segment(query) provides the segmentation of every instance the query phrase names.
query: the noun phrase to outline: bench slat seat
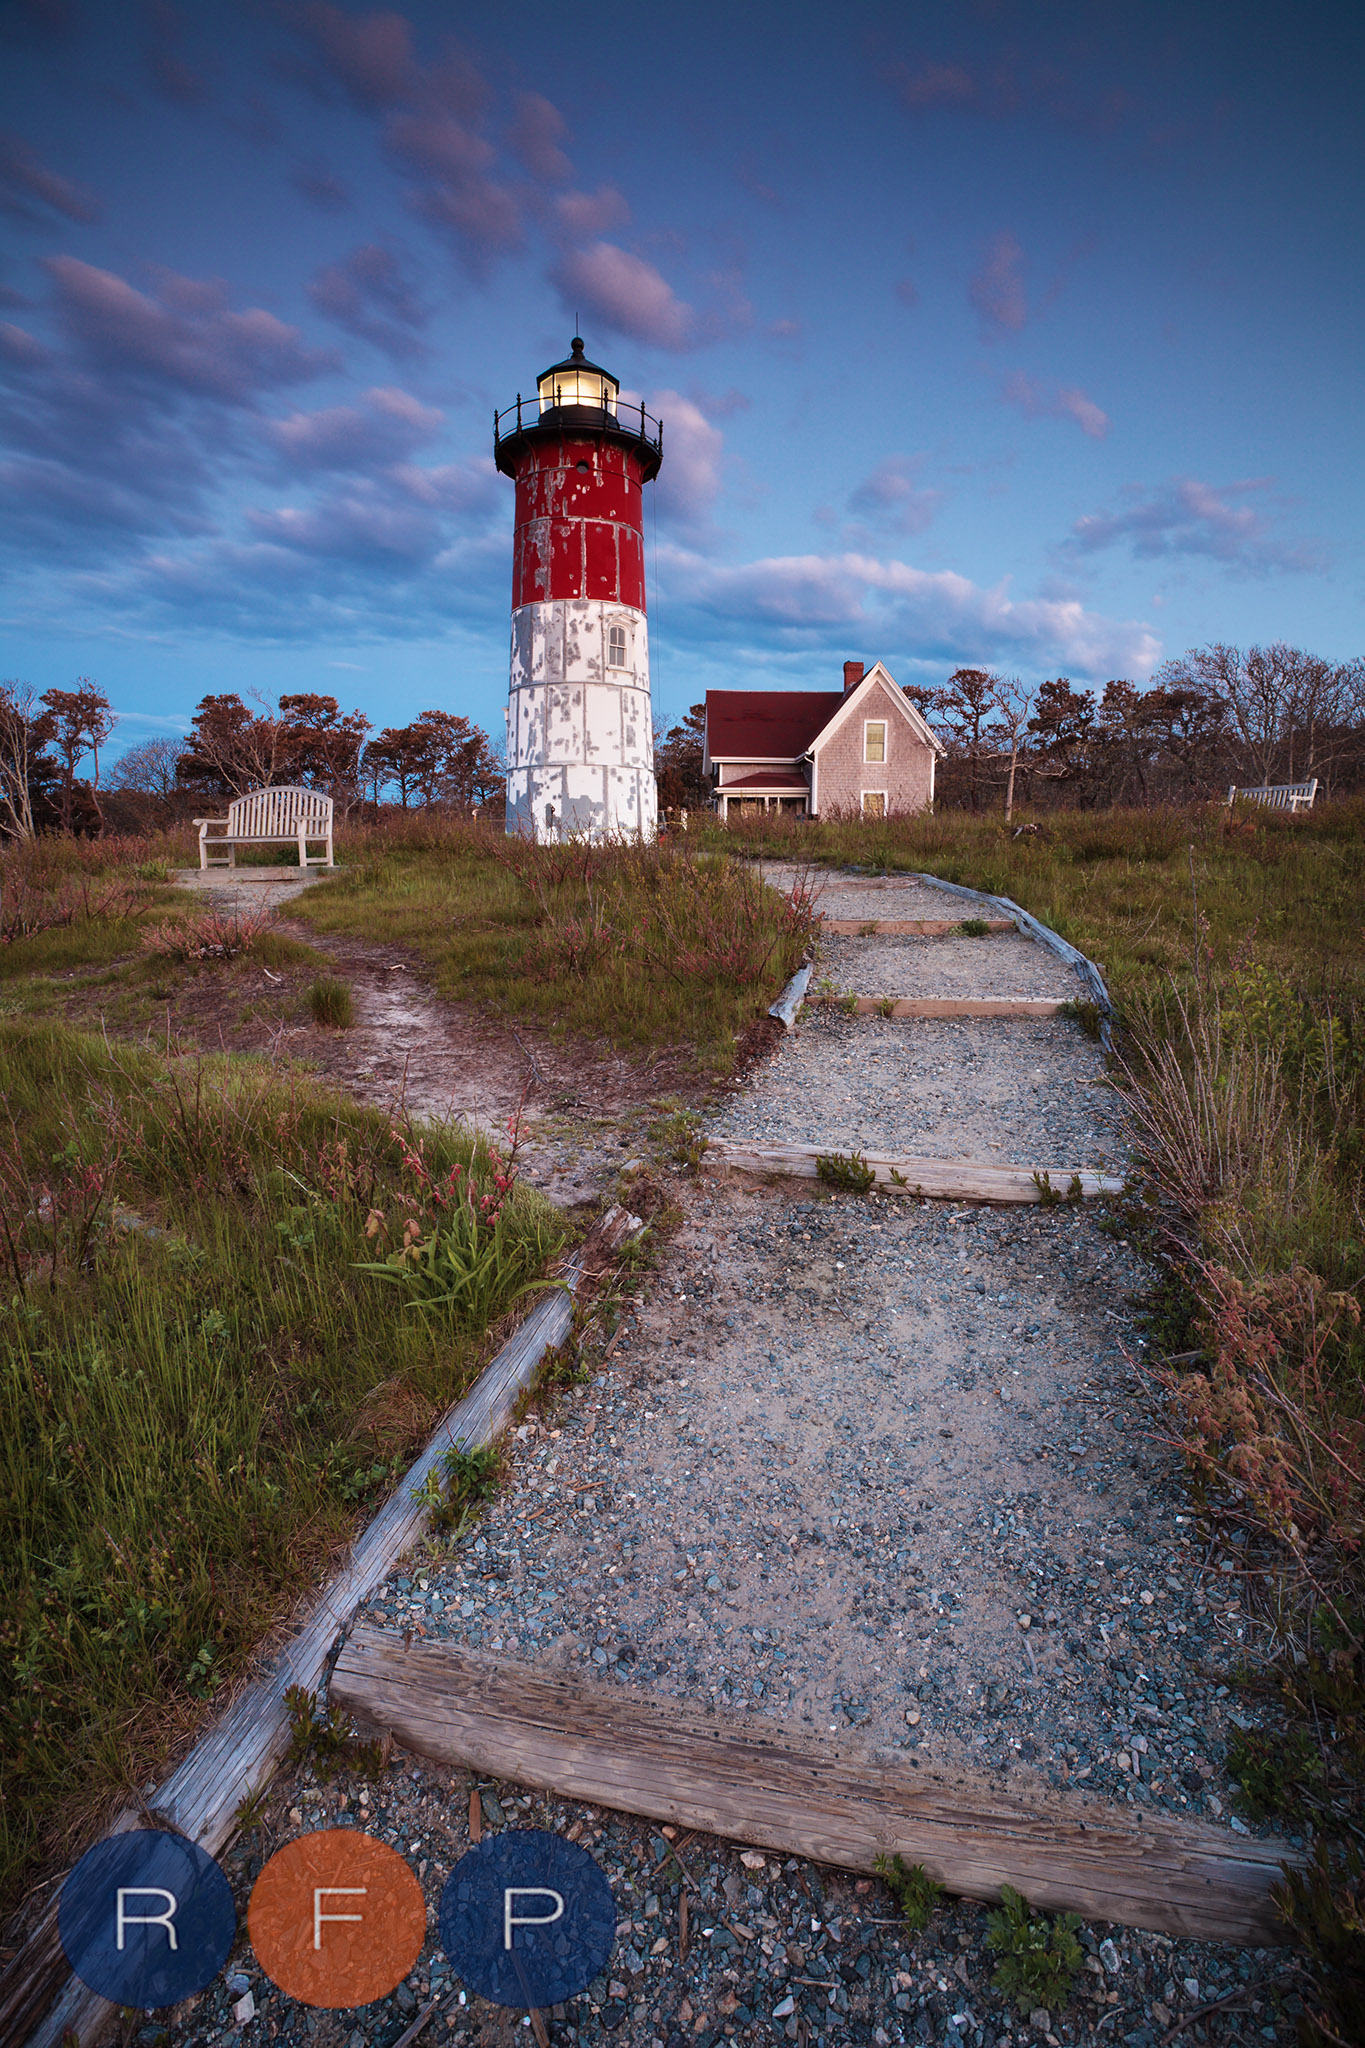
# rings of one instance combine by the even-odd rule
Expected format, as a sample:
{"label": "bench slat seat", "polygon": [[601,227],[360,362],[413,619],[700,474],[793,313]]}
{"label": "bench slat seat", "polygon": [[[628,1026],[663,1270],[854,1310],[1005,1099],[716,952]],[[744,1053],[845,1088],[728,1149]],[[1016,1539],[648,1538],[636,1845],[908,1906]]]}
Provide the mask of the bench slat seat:
{"label": "bench slat seat", "polygon": [[[319,792],[296,786],[272,786],[233,799],[226,818],[194,819],[199,829],[200,868],[235,867],[235,851],[238,845],[296,844],[300,866],[333,867],[333,799]],[[323,853],[309,855],[309,845],[322,845]],[[225,849],[226,858],[209,858],[216,849]]]}

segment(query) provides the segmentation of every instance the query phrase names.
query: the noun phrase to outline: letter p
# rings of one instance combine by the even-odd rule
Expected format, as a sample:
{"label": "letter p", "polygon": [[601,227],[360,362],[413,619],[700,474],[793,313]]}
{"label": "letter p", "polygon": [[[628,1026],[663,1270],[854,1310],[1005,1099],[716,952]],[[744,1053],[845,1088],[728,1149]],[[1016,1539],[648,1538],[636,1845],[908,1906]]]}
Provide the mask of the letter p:
{"label": "letter p", "polygon": [[[510,1887],[504,1889],[504,1947],[509,1951],[513,1949],[513,1928],[518,1925],[531,1927],[552,1925],[563,1917],[565,1901],[562,1894],[550,1887]],[[536,1915],[516,1911],[516,1902],[532,1899],[553,1902],[553,1911]]]}

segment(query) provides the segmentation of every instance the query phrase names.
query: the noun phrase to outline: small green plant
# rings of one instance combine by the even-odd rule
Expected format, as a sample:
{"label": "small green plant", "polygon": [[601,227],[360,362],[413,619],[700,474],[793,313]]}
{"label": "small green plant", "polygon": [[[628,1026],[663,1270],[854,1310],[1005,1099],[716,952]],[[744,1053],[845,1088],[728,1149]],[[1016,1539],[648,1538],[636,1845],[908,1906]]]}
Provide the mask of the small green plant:
{"label": "small green plant", "polygon": [[432,1534],[457,1540],[466,1532],[480,1506],[496,1494],[501,1474],[501,1462],[496,1446],[485,1446],[473,1449],[456,1446],[447,1451],[442,1459],[440,1474],[430,1473],[423,1487],[413,1493],[427,1506]]}
{"label": "small green plant", "polygon": [[701,1165],[707,1142],[701,1132],[701,1121],[697,1113],[680,1108],[661,1118],[649,1127],[647,1135],[652,1144],[672,1163],[694,1171]]}
{"label": "small green plant", "polygon": [[1227,1772],[1241,1787],[1240,1803],[1249,1817],[1259,1820],[1279,1816],[1294,1819],[1303,1818],[1306,1800],[1325,1784],[1326,1768],[1321,1751],[1305,1726],[1286,1730],[1255,1728],[1236,1731],[1227,1748]]}
{"label": "small green plant", "polygon": [[1365,2041],[1365,1861],[1355,1845],[1329,1845],[1319,1838],[1307,1870],[1286,1869],[1272,1896],[1283,1919],[1301,1940],[1315,1967],[1315,1991],[1322,2002],[1316,2011],[1310,2007],[1300,2024],[1303,2048],[1326,2048],[1329,2043],[1359,2048]]}
{"label": "small green plant", "polygon": [[1033,1171],[1032,1179],[1039,1192],[1039,1204],[1045,1208],[1063,1205],[1078,1205],[1084,1200],[1084,1188],[1079,1174],[1073,1172],[1065,1191],[1053,1185],[1048,1171]]}
{"label": "small green plant", "polygon": [[239,1831],[244,1834],[252,1832],[262,1825],[269,1797],[270,1784],[268,1779],[253,1791],[246,1794],[236,1808],[234,1818]]}
{"label": "small green plant", "polygon": [[360,1742],[348,1722],[335,1723],[327,1709],[319,1711],[317,1694],[299,1686],[288,1687],[283,1698],[289,1711],[290,1743],[285,1762],[292,1769],[309,1762],[319,1782],[329,1782],[342,1768],[353,1767],[375,1776],[383,1765],[383,1745],[378,1741]]}
{"label": "small green plant", "polygon": [[883,1879],[904,1916],[909,1931],[918,1932],[927,1927],[934,1912],[946,1896],[944,1887],[928,1875],[921,1863],[906,1867],[900,1853],[888,1857],[883,1854],[874,1858],[874,1870]]}
{"label": "small green plant", "polygon": [[844,1155],[838,1153],[817,1156],[816,1166],[818,1178],[829,1186],[864,1195],[875,1185],[876,1175],[863,1156],[858,1154]]}
{"label": "small green plant", "polygon": [[1025,2014],[1041,2006],[1051,2011],[1067,2003],[1075,1979],[1084,1959],[1076,1933],[1081,1923],[1078,1914],[1064,1913],[1053,1918],[1033,1912],[1023,1895],[1007,1884],[1001,1886],[1002,1907],[987,1918],[987,1946],[1004,1957],[991,1982]]}
{"label": "small green plant", "polygon": [[353,995],[348,985],[334,977],[324,975],[316,978],[307,991],[306,1000],[309,1011],[315,1023],[325,1028],[348,1029],[355,1023],[355,1009]]}
{"label": "small green plant", "polygon": [[990,927],[987,921],[981,918],[973,917],[962,920],[958,928],[960,935],[973,938],[983,938],[989,936]]}
{"label": "small green plant", "polygon": [[895,998],[885,997],[877,1004],[877,1014],[885,1019],[893,1018],[895,1014]]}
{"label": "small green plant", "polygon": [[1061,1005],[1058,1014],[1076,1021],[1086,1036],[1098,1042],[1102,1037],[1102,1018],[1099,1006],[1093,1001],[1072,998]]}

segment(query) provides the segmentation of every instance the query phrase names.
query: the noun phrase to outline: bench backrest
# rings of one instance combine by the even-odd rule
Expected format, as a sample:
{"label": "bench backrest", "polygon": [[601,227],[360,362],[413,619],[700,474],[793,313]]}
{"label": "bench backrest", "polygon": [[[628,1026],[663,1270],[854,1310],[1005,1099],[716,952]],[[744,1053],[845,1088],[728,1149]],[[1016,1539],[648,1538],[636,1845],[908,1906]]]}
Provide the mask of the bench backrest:
{"label": "bench backrest", "polygon": [[1312,807],[1318,784],[1315,778],[1303,783],[1230,788],[1227,800],[1229,806],[1236,799],[1255,801],[1274,808]]}
{"label": "bench backrest", "polygon": [[315,832],[330,832],[334,808],[332,798],[319,792],[295,786],[279,786],[255,791],[232,801],[228,813],[228,834],[296,836],[301,826],[311,827]]}

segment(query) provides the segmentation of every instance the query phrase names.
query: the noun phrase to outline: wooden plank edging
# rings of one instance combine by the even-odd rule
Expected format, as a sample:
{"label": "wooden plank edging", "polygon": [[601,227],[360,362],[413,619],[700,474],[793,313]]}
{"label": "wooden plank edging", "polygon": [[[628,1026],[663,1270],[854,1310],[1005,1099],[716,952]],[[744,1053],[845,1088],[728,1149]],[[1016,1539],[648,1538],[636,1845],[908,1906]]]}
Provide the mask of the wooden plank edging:
{"label": "wooden plank edging", "polygon": [[850,1869],[871,1871],[877,1855],[898,1853],[961,1895],[989,1901],[1009,1882],[1034,1905],[1186,1937],[1262,1944],[1287,1938],[1269,1895],[1283,1864],[1303,1861],[1284,1843],[1262,1841],[1068,1794],[1014,1792],[986,1778],[920,1776],[903,1758],[888,1761],[794,1739],[775,1722],[726,1723],[620,1687],[599,1687],[445,1641],[407,1641],[395,1632],[364,1625],[344,1645],[332,1678],[331,1699],[419,1754],[571,1798]]}
{"label": "wooden plank edging", "polygon": [[782,1022],[788,1034],[795,1028],[796,1018],[807,991],[812,970],[811,962],[807,961],[802,964],[788,982],[777,1000],[770,1006],[768,1014]]}
{"label": "wooden plank edging", "polygon": [[936,998],[838,994],[823,993],[807,997],[807,1003],[839,1007],[859,1015],[880,1015],[895,1018],[945,1019],[958,1018],[1004,1019],[1054,1018],[1066,1009],[1066,1000],[1057,998]]}
{"label": "wooden plank edging", "polygon": [[[938,1158],[859,1153],[855,1155],[872,1171],[881,1192],[1002,1204],[1035,1203],[1045,1199],[1048,1186],[1060,1197],[1066,1198],[1078,1182],[1082,1199],[1123,1192],[1124,1178],[1090,1169],[1063,1167],[1040,1168]],[[818,1178],[818,1159],[838,1155],[833,1145],[753,1143],[714,1138],[708,1142],[707,1160],[742,1171]]]}
{"label": "wooden plank edging", "polygon": [[1020,931],[1046,946],[1073,968],[1099,1012],[1101,1041],[1105,1052],[1111,1053],[1113,1004],[1101,972],[1095,963],[1011,899],[987,894],[925,873],[915,873],[910,879],[944,891],[987,910],[1008,916]]}
{"label": "wooden plank edging", "polygon": [[[339,1638],[363,1603],[427,1526],[428,1509],[416,1498],[453,1447],[478,1448],[493,1441],[509,1421],[520,1393],[532,1383],[545,1353],[567,1337],[573,1318],[573,1298],[584,1279],[597,1278],[620,1246],[644,1226],[619,1206],[610,1210],[587,1241],[569,1257],[557,1287],[538,1302],[484,1370],[472,1389],[443,1416],[427,1446],[353,1546],[346,1564],[308,1605],[291,1640],[270,1669],[247,1686],[145,1804],[121,1811],[106,1832],[111,1835],[149,1824],[175,1829],[215,1856],[236,1833],[236,1808],[279,1765],[289,1747],[290,1725],[283,1695],[292,1686],[318,1691]],[[120,2010],[69,1975],[56,1929],[60,1885],[46,1913],[0,1977],[0,2042],[28,2040],[29,2048],[60,2048],[69,2033],[85,2048],[97,2044]]]}

